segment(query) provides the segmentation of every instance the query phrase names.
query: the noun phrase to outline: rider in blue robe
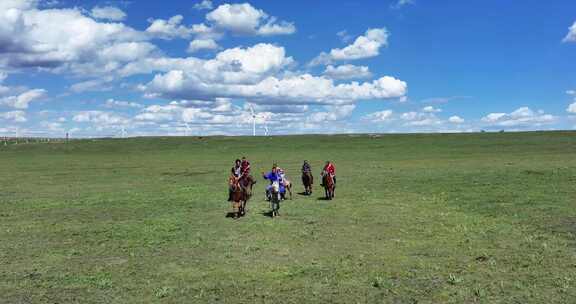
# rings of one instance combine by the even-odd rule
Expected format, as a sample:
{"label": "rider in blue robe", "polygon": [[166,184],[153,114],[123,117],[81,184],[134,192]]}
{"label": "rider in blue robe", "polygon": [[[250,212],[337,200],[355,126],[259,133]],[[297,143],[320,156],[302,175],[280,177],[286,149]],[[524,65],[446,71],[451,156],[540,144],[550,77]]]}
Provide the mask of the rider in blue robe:
{"label": "rider in blue robe", "polygon": [[271,172],[269,172],[265,174],[263,174],[263,178],[269,180],[270,180],[271,184],[266,187],[266,192],[268,193],[272,188],[272,183],[275,182],[279,182],[280,192],[280,193],[284,194],[286,190],[283,184],[284,183],[280,183],[281,179],[281,175],[277,172],[276,167],[273,167]]}

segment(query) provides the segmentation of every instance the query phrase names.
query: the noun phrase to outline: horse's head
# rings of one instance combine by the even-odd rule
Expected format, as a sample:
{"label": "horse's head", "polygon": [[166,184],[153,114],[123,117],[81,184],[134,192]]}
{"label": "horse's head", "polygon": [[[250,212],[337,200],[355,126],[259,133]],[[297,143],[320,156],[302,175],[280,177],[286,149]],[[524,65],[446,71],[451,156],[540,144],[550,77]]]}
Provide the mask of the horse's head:
{"label": "horse's head", "polygon": [[280,190],[280,186],[278,181],[274,181],[272,184],[272,189],[274,193],[278,193]]}

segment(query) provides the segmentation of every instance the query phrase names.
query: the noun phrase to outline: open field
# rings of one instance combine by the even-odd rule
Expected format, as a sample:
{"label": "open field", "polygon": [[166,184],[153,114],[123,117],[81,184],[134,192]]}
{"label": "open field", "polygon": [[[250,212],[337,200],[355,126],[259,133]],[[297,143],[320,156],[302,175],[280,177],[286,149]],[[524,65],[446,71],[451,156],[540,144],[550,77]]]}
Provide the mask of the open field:
{"label": "open field", "polygon": [[[143,138],[0,146],[0,303],[460,303],[575,303],[576,295],[576,133],[569,132],[431,135],[335,136],[300,136],[261,138]],[[321,193],[316,183],[313,197],[298,196],[282,205],[282,218],[272,219],[262,214],[269,209],[263,198],[264,181],[259,179],[248,216],[237,221],[224,217],[231,207],[225,200],[227,174],[235,157],[249,156],[255,177],[275,161],[287,169],[298,193],[302,191],[298,171],[303,158],[311,161],[317,181],[323,160],[332,159],[337,166],[338,186],[334,202],[317,200]]]}

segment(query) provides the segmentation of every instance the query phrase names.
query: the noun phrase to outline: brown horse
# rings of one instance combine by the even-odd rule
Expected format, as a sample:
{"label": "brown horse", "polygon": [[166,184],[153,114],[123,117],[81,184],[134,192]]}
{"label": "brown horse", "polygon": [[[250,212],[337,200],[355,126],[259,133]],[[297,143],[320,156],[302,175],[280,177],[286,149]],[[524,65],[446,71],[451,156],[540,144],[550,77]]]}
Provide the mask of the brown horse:
{"label": "brown horse", "polygon": [[233,211],[232,215],[234,219],[238,219],[239,217],[243,215],[244,211],[245,203],[245,195],[243,190],[239,183],[237,181],[230,184],[231,191],[231,195]]}
{"label": "brown horse", "polygon": [[313,176],[311,172],[303,172],[302,175],[302,182],[305,188],[305,193],[306,195],[310,195],[312,194]]}
{"label": "brown horse", "polygon": [[238,183],[242,191],[242,200],[240,216],[244,216],[247,210],[247,203],[250,199],[252,195],[253,185],[257,183],[256,182],[251,175],[240,179]]}
{"label": "brown horse", "polygon": [[323,175],[323,185],[325,189],[325,193],[327,201],[328,200],[332,200],[334,196],[335,185],[334,182],[333,176],[331,175],[327,172],[323,172],[322,177]]}

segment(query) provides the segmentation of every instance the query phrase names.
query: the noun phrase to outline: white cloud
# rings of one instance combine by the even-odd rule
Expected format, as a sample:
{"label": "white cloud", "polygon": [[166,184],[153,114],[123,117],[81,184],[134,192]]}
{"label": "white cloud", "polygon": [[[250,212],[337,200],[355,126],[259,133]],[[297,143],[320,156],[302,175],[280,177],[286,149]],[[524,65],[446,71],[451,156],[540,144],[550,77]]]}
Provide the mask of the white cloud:
{"label": "white cloud", "polygon": [[184,39],[188,38],[193,34],[193,30],[181,24],[183,17],[182,15],[176,15],[167,20],[162,19],[158,19],[152,20],[150,26],[145,31],[150,34],[154,37],[163,39],[184,38]]}
{"label": "white cloud", "polygon": [[406,126],[419,127],[427,127],[443,125],[444,121],[436,116],[434,112],[416,112],[408,112],[404,113],[399,117],[403,120],[406,121],[404,125]]}
{"label": "white cloud", "polygon": [[22,123],[27,121],[26,114],[24,111],[11,111],[7,112],[0,112],[0,119],[19,123]]}
{"label": "white cloud", "polygon": [[393,111],[391,110],[384,110],[382,111],[374,112],[364,116],[363,119],[364,120],[372,122],[384,122],[389,121],[393,119]]}
{"label": "white cloud", "polygon": [[368,29],[364,35],[357,37],[353,43],[341,49],[333,49],[328,53],[322,53],[311,61],[310,65],[316,65],[327,64],[333,61],[350,60],[356,60],[378,56],[381,48],[387,46],[389,33],[385,28],[377,28],[375,29]]}
{"label": "white cloud", "polygon": [[[170,77],[175,80],[175,77],[180,74],[187,78],[195,78],[198,86],[216,87],[220,85],[235,84],[244,84],[257,83],[266,77],[277,73],[293,63],[293,59],[286,56],[284,48],[269,44],[261,44],[246,48],[240,48],[240,47],[229,49],[219,52],[214,59],[206,60],[193,57],[178,59],[180,58],[154,58],[145,60],[127,65],[121,72],[124,76],[142,73],[149,73],[153,71],[171,72]],[[156,78],[163,76],[157,74]],[[167,80],[168,75],[162,79]]]}
{"label": "white cloud", "polygon": [[309,116],[308,121],[312,123],[319,123],[333,121],[341,120],[346,118],[350,116],[356,107],[355,105],[342,105],[340,106],[333,106],[327,107],[328,111],[324,112],[317,112],[313,113]]}
{"label": "white cloud", "polygon": [[575,102],[571,104],[570,104],[567,109],[567,112],[572,114],[576,114],[576,102]]}
{"label": "white cloud", "polygon": [[135,102],[123,101],[113,99],[109,99],[105,102],[104,106],[108,108],[141,108],[144,106],[140,104]]}
{"label": "white cloud", "polygon": [[215,50],[219,48],[219,45],[212,39],[196,39],[192,41],[191,41],[188,48],[188,52],[191,53],[196,52],[200,50]]}
{"label": "white cloud", "polygon": [[291,34],[296,31],[295,26],[291,23],[284,21],[278,21],[276,17],[271,17],[262,10],[255,8],[247,2],[242,4],[224,4],[220,6],[206,15],[206,20],[212,24],[218,29],[241,35],[278,35]]}
{"label": "white cloud", "polygon": [[309,111],[310,107],[307,105],[281,105],[283,104],[277,105],[257,104],[253,104],[253,106],[256,112],[261,112],[284,113],[305,113]]}
{"label": "white cloud", "polygon": [[123,11],[118,8],[109,6],[105,7],[98,7],[98,6],[93,8],[91,12],[91,16],[97,19],[101,19],[115,21],[121,21],[125,19],[126,15]]}
{"label": "white cloud", "polygon": [[568,33],[563,40],[563,42],[576,42],[576,22],[574,22],[574,24],[569,28],[569,32]]}
{"label": "white cloud", "polygon": [[557,119],[553,115],[547,114],[542,111],[534,111],[527,107],[521,107],[511,113],[491,113],[482,118],[482,122],[483,122],[491,126],[512,127],[528,127],[541,126],[547,124],[553,123]]}
{"label": "white cloud", "polygon": [[423,108],[422,111],[428,113],[437,113],[442,112],[442,109],[436,108],[432,106],[427,106]]}
{"label": "white cloud", "polygon": [[349,34],[346,30],[342,30],[337,33],[337,35],[341,40],[344,43],[349,43],[353,38],[353,36]]}
{"label": "white cloud", "polygon": [[129,124],[130,120],[113,112],[99,111],[80,111],[72,117],[73,121],[80,123],[91,123],[101,127],[115,125],[124,125]]}
{"label": "white cloud", "polygon": [[400,9],[405,6],[408,5],[413,5],[415,4],[414,0],[398,0],[395,4],[391,5],[391,8],[396,9]]}
{"label": "white cloud", "polygon": [[345,64],[347,65],[342,65],[334,67],[333,65],[328,65],[323,74],[333,79],[357,79],[368,78],[372,77],[372,74],[367,66],[357,66],[349,64]]}
{"label": "white cloud", "polygon": [[29,90],[21,94],[13,96],[9,96],[0,98],[0,105],[2,105],[17,109],[27,109],[30,103],[45,97],[47,92],[43,89],[32,89],[34,90]]}
{"label": "white cloud", "polygon": [[202,82],[200,76],[180,71],[171,71],[166,74],[157,76],[146,87],[147,92],[166,98],[199,99],[210,97],[248,98],[256,103],[269,102],[310,104],[314,103],[327,104],[339,104],[352,103],[357,100],[383,99],[400,97],[405,95],[407,87],[405,82],[388,76],[369,82],[359,83],[355,82],[335,85],[333,80],[322,77],[317,77],[307,74],[277,78],[272,75],[257,83],[251,84],[222,84]]}
{"label": "white cloud", "polygon": [[456,124],[460,124],[465,122],[466,121],[462,118],[458,116],[452,116],[447,120],[450,122]]}
{"label": "white cloud", "polygon": [[450,102],[456,100],[468,99],[472,97],[470,96],[451,96],[447,97],[436,97],[428,98],[421,100],[422,103],[437,104],[442,104]]}
{"label": "white cloud", "polygon": [[89,92],[102,91],[109,91],[113,89],[111,84],[112,78],[105,78],[103,79],[88,80],[82,82],[76,83],[70,86],[70,90],[75,93]]}
{"label": "white cloud", "polygon": [[193,8],[199,10],[208,10],[213,8],[213,4],[212,1],[208,0],[202,0],[202,1],[195,4],[194,4]]}
{"label": "white cloud", "polygon": [[[146,35],[120,23],[102,23],[83,15],[81,9],[36,9],[37,1],[16,1],[12,0],[1,4],[6,9],[0,9],[0,67],[9,70],[18,69],[39,68],[56,72],[70,71],[77,74],[108,74],[127,60],[131,60],[148,54],[156,48],[144,42]],[[138,47],[144,51],[131,55]]]}

